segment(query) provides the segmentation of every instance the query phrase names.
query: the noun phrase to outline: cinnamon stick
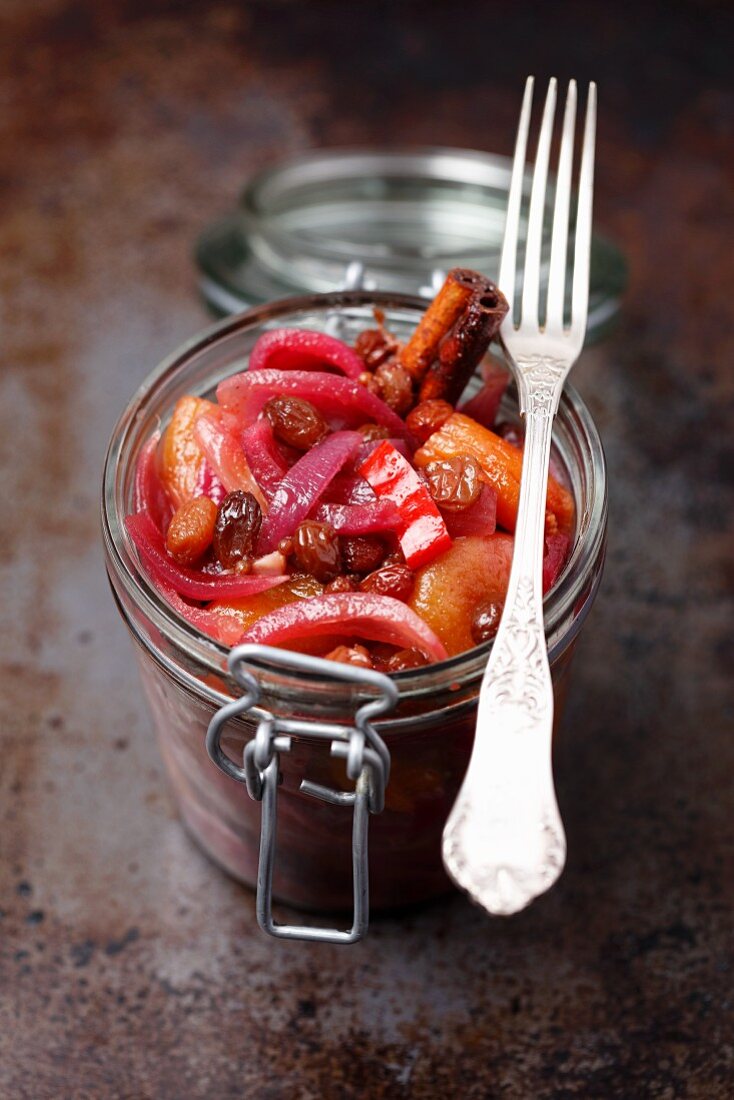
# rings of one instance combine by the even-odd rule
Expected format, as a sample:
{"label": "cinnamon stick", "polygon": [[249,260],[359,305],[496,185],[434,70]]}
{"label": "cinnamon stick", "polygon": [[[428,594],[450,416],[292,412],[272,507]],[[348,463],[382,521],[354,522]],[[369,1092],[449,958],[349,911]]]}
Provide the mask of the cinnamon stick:
{"label": "cinnamon stick", "polygon": [[438,352],[429,366],[419,390],[419,401],[442,399],[453,404],[457,402],[493,338],[496,334],[508,309],[507,302],[497,288],[485,279],[485,287],[477,286],[471,298],[451,328],[440,341]]}
{"label": "cinnamon stick", "polygon": [[436,356],[440,343],[465,310],[469,302],[476,294],[479,287],[493,286],[484,277],[468,269],[454,268],[448,274],[444,284],[424,314],[409,340],[400,352],[399,362],[407,370],[414,382],[420,382]]}

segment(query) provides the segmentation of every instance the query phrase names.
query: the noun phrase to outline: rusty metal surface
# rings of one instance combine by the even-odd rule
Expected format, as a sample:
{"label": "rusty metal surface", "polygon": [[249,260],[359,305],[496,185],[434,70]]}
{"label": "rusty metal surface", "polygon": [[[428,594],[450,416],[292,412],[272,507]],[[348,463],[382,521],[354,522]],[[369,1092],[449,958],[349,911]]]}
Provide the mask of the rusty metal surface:
{"label": "rusty metal surface", "polygon": [[[0,1096],[21,1098],[378,1097],[727,1097],[732,1088],[732,538],[732,485],[734,102],[728,76],[734,36],[725,4],[640,5],[633,22],[612,6],[565,5],[557,26],[538,27],[529,11],[513,4],[500,22],[489,5],[406,5],[108,3],[6,0],[0,12],[2,93],[1,189],[2,719],[0,750]],[[523,75],[547,76],[550,57],[560,76],[597,77],[602,98],[596,220],[630,255],[632,286],[616,336],[583,357],[576,381],[599,419],[612,471],[610,549],[605,584],[580,649],[557,767],[569,838],[569,868],[553,893],[518,918],[490,922],[458,897],[416,913],[376,920],[365,944],[347,949],[270,942],[255,927],[252,897],[208,864],[181,830],[165,787],[125,632],[106,589],[98,535],[97,502],[103,449],[118,411],[155,361],[205,322],[188,253],[197,230],[232,202],[244,174],[270,157],[319,143],[437,141],[509,151]]]}

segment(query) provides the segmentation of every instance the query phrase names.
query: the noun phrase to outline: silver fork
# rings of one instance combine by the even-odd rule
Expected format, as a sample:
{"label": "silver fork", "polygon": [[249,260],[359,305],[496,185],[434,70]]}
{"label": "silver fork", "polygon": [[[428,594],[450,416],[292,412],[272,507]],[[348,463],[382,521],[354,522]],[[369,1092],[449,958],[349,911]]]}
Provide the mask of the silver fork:
{"label": "silver fork", "polygon": [[545,326],[540,326],[539,286],[546,185],[557,90],[557,80],[551,79],[546,98],[531,191],[520,323],[513,319],[516,260],[525,159],[533,93],[533,77],[527,79],[516,142],[499,279],[499,284],[511,306],[501,333],[517,381],[521,411],[525,419],[525,444],[513,560],[504,612],[481,685],[475,741],[469,768],[443,834],[443,861],[453,880],[490,913],[507,915],[519,911],[554,883],[565,865],[566,841],[554,790],[551,755],[553,695],[543,620],[542,571],[546,494],[552,425],[566,377],[582,349],[587,321],[597,87],[590,83],[580,166],[570,328],[564,328],[564,293],[577,91],[575,81],[569,82],[557,175]]}

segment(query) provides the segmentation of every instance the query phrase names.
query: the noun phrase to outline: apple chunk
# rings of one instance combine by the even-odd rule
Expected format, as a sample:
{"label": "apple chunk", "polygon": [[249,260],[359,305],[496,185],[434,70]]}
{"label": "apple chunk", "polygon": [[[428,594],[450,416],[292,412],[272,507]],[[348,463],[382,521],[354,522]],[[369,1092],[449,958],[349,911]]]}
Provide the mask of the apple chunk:
{"label": "apple chunk", "polygon": [[456,539],[450,549],[417,572],[410,605],[438,635],[451,656],[474,647],[471,631],[472,620],[477,606],[494,601],[504,601],[512,559],[513,536],[498,532],[488,536],[472,536]]}

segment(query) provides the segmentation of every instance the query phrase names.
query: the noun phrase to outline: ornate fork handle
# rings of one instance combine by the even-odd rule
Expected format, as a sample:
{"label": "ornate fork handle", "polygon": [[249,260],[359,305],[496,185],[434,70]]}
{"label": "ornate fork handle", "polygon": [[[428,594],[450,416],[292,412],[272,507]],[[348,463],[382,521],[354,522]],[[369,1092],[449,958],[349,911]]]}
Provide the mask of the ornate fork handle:
{"label": "ornate fork handle", "polygon": [[474,749],[464,782],[443,834],[443,860],[451,876],[477,902],[494,914],[514,914],[551,886],[564,868],[566,849],[565,834],[557,806],[552,776],[551,747],[553,720],[553,693],[543,622],[542,566],[547,484],[553,420],[570,363],[546,356],[532,356],[516,362],[520,404],[527,420],[514,556],[504,612],[481,686]]}

